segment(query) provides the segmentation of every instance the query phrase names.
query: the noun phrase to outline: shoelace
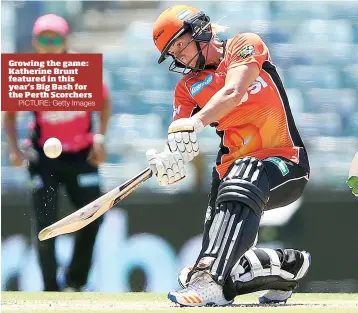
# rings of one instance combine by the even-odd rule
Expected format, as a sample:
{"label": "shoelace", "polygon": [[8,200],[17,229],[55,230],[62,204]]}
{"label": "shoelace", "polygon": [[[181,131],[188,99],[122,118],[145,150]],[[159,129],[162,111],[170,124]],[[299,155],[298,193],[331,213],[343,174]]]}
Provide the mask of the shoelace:
{"label": "shoelace", "polygon": [[[194,280],[186,284],[185,288],[191,291],[192,290],[197,291],[203,288],[204,286],[204,284],[209,284],[213,283],[211,281],[205,282],[204,273],[194,278]],[[201,282],[203,283],[200,283]]]}
{"label": "shoelace", "polygon": [[184,285],[185,288],[188,288],[189,284],[192,285],[190,284],[194,284],[202,278],[202,276],[198,275],[200,276],[195,277],[193,281],[186,282]]}

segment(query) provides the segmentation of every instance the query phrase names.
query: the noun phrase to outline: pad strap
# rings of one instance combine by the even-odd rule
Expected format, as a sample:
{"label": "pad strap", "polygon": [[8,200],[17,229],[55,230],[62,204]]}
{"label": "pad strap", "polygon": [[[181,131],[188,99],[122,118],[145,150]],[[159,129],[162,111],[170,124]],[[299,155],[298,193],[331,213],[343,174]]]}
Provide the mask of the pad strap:
{"label": "pad strap", "polygon": [[[244,255],[244,256],[247,260],[249,262],[250,266],[251,277],[264,276],[264,270],[260,261],[257,256],[252,249],[249,249]],[[232,276],[231,276],[234,281],[240,280],[241,278],[242,272],[238,270],[239,268],[235,266],[232,272]],[[237,264],[238,266],[240,261],[238,261]]]}
{"label": "pad strap", "polygon": [[271,268],[271,275],[280,275],[281,271],[281,263],[278,256],[277,252],[275,250],[264,248],[260,248],[260,250],[265,251],[263,252],[267,253],[270,258]]}
{"label": "pad strap", "polygon": [[[282,276],[281,263],[278,255],[276,250],[263,248],[252,248],[245,253],[243,257],[246,259],[249,264],[248,272],[247,270],[246,274],[241,264],[241,260],[240,259],[233,268],[231,272],[231,278],[235,281],[244,281],[251,280],[257,277],[268,276]],[[266,260],[270,262],[268,268],[263,268],[264,261],[259,259],[258,255],[254,252],[259,250],[264,252],[267,256]]]}

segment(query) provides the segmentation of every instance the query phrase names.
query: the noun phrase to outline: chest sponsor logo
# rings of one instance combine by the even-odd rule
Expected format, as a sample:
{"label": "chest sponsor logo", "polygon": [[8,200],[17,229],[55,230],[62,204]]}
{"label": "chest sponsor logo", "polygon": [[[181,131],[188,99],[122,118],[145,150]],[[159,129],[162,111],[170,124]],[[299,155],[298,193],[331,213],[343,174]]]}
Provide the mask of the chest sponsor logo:
{"label": "chest sponsor logo", "polygon": [[260,92],[260,91],[268,86],[268,84],[259,76],[250,86],[248,89],[248,90],[243,96],[241,100],[240,104],[246,102],[248,99],[250,94],[251,95],[256,94]]}
{"label": "chest sponsor logo", "polygon": [[190,92],[192,96],[194,96],[199,93],[202,89],[211,84],[213,80],[213,74],[210,74],[202,81],[197,82],[192,85],[190,89]]}

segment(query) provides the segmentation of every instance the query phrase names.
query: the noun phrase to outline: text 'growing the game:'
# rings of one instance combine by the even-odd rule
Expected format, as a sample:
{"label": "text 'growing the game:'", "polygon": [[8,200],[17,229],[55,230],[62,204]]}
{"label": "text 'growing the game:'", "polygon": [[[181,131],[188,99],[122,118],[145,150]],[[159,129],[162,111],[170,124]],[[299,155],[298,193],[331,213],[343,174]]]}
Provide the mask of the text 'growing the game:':
{"label": "text 'growing the game:'", "polygon": [[61,54],[57,55],[35,54],[2,54],[2,102],[4,111],[61,111],[65,110],[72,111],[84,110],[95,111],[101,110],[103,105],[102,82],[102,56],[99,54]]}

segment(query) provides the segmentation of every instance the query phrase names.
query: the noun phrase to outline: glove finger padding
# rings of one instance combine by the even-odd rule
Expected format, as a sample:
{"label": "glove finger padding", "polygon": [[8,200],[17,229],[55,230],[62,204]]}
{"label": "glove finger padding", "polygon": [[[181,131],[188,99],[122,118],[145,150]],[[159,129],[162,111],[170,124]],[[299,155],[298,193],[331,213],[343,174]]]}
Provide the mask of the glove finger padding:
{"label": "glove finger padding", "polygon": [[176,152],[172,154],[173,162],[173,169],[175,176],[175,180],[177,181],[183,179],[185,176],[185,171],[184,164],[181,157],[180,153]]}
{"label": "glove finger padding", "polygon": [[176,152],[174,153],[173,154],[174,158],[179,170],[180,175],[182,178],[186,176],[185,168],[182,156],[180,153]]}
{"label": "glove finger padding", "polygon": [[192,144],[192,148],[194,156],[197,156],[199,153],[199,147],[198,140],[197,136],[195,132],[189,134],[190,136],[190,140]]}
{"label": "glove finger padding", "polygon": [[168,178],[167,170],[163,161],[163,159],[161,155],[159,154],[158,153],[156,161],[157,177],[161,186],[165,186],[168,185],[169,181],[169,176]]}
{"label": "glove finger padding", "polygon": [[181,134],[181,139],[184,143],[185,144],[189,144],[190,142],[190,133],[188,132],[184,132],[182,133]]}
{"label": "glove finger padding", "polygon": [[203,123],[200,119],[193,117],[188,118],[184,118],[178,119],[172,122],[168,129],[168,144],[172,152],[179,152],[182,156],[184,164],[186,164],[193,160],[199,153],[199,146],[198,141],[197,134],[201,132],[205,127]]}
{"label": "glove finger padding", "polygon": [[183,139],[183,134],[186,134],[184,133],[173,133],[174,137],[172,143],[173,144],[177,145],[176,146],[174,149],[174,151],[178,151],[182,153],[184,153],[186,150],[186,145]]}
{"label": "glove finger padding", "polygon": [[[166,155],[166,159],[169,166],[167,169],[168,176],[170,177],[169,180],[169,184],[173,184],[182,179],[185,177],[184,163],[182,162],[182,158],[180,153],[178,152],[167,152]],[[181,174],[184,173],[184,175]]]}
{"label": "glove finger padding", "polygon": [[171,153],[165,153],[164,151],[163,155],[164,163],[165,165],[168,178],[168,183],[170,184],[174,183],[175,179],[175,174],[173,168],[172,170],[173,165],[172,156],[171,158]]}
{"label": "glove finger padding", "polygon": [[164,152],[164,153],[166,157],[167,162],[169,165],[170,166],[167,166],[171,168],[175,162],[174,156],[172,152]]}
{"label": "glove finger padding", "polygon": [[172,133],[168,135],[168,145],[171,152],[179,152],[182,156],[185,165],[196,157],[199,153],[199,147],[196,132],[178,132],[176,133]]}
{"label": "glove finger padding", "polygon": [[149,165],[152,172],[156,177],[157,174],[156,161],[157,153],[158,155],[157,150],[153,149],[151,149],[146,151],[146,157]]}
{"label": "glove finger padding", "polygon": [[163,162],[163,157],[162,155],[157,153],[157,150],[153,149],[151,149],[146,151],[146,156],[150,167],[152,172],[157,178],[160,186],[167,186],[169,182],[169,181],[165,165]]}
{"label": "glove finger padding", "polygon": [[178,152],[171,153],[168,146],[166,146],[163,153],[158,154],[155,149],[147,150],[146,155],[147,159],[152,171],[156,176],[158,180],[160,186],[166,186],[174,183],[180,180],[185,177],[185,173],[184,164],[182,157],[182,155]]}
{"label": "glove finger padding", "polygon": [[170,153],[162,152],[159,156],[165,168],[165,170],[167,170],[171,168],[171,166],[170,161],[168,157]]}

